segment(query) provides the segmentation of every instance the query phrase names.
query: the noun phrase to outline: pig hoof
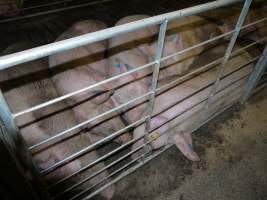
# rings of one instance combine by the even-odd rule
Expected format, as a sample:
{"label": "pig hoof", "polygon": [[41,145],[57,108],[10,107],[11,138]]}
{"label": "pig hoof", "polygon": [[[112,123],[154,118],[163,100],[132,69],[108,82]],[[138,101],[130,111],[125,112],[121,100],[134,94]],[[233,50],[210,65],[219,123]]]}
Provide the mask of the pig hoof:
{"label": "pig hoof", "polygon": [[183,154],[186,157],[190,160],[193,161],[200,161],[200,159],[199,157],[193,149],[191,135],[186,133],[184,134],[178,134],[174,137],[175,143],[177,147]]}
{"label": "pig hoof", "polygon": [[110,186],[101,192],[101,196],[105,198],[107,200],[111,200],[113,198],[115,191],[115,187],[116,186],[112,185]]}

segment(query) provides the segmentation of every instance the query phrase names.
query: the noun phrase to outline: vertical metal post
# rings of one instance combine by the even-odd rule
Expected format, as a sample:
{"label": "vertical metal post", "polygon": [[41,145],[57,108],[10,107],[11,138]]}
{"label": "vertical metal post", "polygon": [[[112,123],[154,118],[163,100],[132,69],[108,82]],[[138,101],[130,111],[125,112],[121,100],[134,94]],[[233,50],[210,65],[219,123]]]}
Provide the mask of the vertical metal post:
{"label": "vertical metal post", "polygon": [[213,85],[211,88],[211,90],[204,108],[205,110],[203,118],[204,117],[205,117],[209,107],[212,101],[214,95],[218,87],[222,76],[223,76],[225,68],[228,62],[230,57],[236,41],[246,17],[252,0],[246,0],[243,7],[235,28],[235,30],[232,36],[221,64],[219,67],[217,76]]}
{"label": "vertical metal post", "polygon": [[158,38],[157,47],[155,54],[155,59],[156,65],[155,63],[153,74],[151,88],[150,87],[151,94],[149,98],[149,102],[147,108],[147,113],[149,117],[146,119],[145,134],[145,138],[146,142],[149,138],[148,137],[148,133],[150,129],[151,116],[153,112],[154,108],[155,100],[155,96],[158,80],[159,73],[161,64],[160,60],[162,56],[164,45],[165,38],[168,21],[169,20],[164,20],[161,24]]}
{"label": "vertical metal post", "polygon": [[[1,141],[6,144],[9,150],[20,162],[20,164],[24,170],[29,170],[32,174],[32,180],[34,184],[33,186],[35,190],[37,190],[35,194],[31,194],[35,197],[35,199],[40,199],[45,200],[49,199],[49,195],[47,193],[44,189],[45,188],[37,169],[37,168],[33,162],[30,153],[26,147],[26,146],[23,139],[19,133],[19,129],[16,125],[11,112],[6,102],[2,93],[1,88],[0,90],[0,119],[4,126],[2,129],[1,133],[0,138]],[[38,193],[38,198],[37,197],[36,193],[37,195]],[[33,191],[32,189],[29,190]],[[14,183],[16,183],[15,180]]]}
{"label": "vertical metal post", "polygon": [[257,86],[258,82],[262,76],[267,66],[267,46],[265,46],[265,48],[262,54],[254,68],[253,71],[250,76],[246,84],[245,89],[243,96],[242,96],[240,101],[242,104],[246,102],[246,101],[250,96],[255,88]]}
{"label": "vertical metal post", "polygon": [[12,151],[15,149],[16,149],[16,141],[18,141],[18,129],[14,121],[13,117],[5,100],[1,90],[0,91],[0,117],[3,122],[5,126],[6,132],[7,130],[8,136],[4,139],[8,140],[8,145]]}

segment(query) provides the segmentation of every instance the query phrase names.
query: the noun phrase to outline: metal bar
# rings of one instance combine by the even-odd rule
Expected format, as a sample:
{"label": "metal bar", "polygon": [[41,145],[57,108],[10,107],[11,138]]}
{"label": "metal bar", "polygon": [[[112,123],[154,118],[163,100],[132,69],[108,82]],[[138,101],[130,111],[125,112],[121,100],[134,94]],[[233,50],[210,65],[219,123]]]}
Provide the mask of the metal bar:
{"label": "metal bar", "polygon": [[267,20],[267,17],[263,18],[259,20],[253,22],[249,24],[242,26],[241,30],[245,29],[256,24],[261,23]]}
{"label": "metal bar", "polygon": [[18,134],[19,130],[14,121],[10,110],[8,105],[7,104],[3,95],[2,91],[0,89],[0,116],[5,126],[6,131],[8,132],[8,136],[10,136],[10,140],[8,141],[9,145],[13,150],[16,149],[16,142],[14,141],[18,141]]}
{"label": "metal bar", "polygon": [[75,1],[77,0],[63,0],[61,1],[56,1],[54,2],[41,4],[36,6],[32,6],[26,7],[21,9],[20,11],[24,11],[32,9],[45,7],[58,4],[62,4],[62,3]]}
{"label": "metal bar", "polygon": [[[42,142],[41,143],[43,144],[53,140],[57,138],[61,137],[71,131],[75,130],[84,126],[92,122],[105,116],[114,112],[119,111],[123,108],[137,101],[150,95],[151,92],[149,92],[142,95],[140,96],[127,102],[109,110],[101,114],[91,118],[70,128],[59,133],[58,133]],[[30,147],[28,148],[31,150],[37,146],[35,145],[39,146],[41,144],[37,144]]]}
{"label": "metal bar", "polygon": [[106,29],[99,31],[68,39],[45,45],[27,50],[21,52],[8,55],[0,58],[0,70],[2,70],[10,67],[16,65],[41,58],[68,50],[88,44],[111,38],[112,37],[127,33],[135,30],[162,23],[165,20],[170,20],[183,17],[188,16],[220,7],[232,4],[241,0],[221,0],[219,1],[215,1],[184,9],[177,11],[164,14],[141,20]]}
{"label": "metal bar", "polygon": [[[205,109],[208,110],[208,108],[216,91],[218,86],[219,86],[220,80],[224,73],[225,68],[228,62],[231,55],[231,53],[233,49],[238,36],[241,29],[242,25],[244,22],[250,6],[252,0],[246,0],[243,7],[240,15],[236,25],[235,27],[235,31],[232,36],[230,42],[228,46],[224,57],[219,69],[218,70],[218,74],[215,80],[213,87],[212,87],[205,106]],[[206,115],[206,113],[203,114]]]}
{"label": "metal bar", "polygon": [[253,91],[251,96],[258,92],[260,90],[267,86],[267,83],[265,83],[259,86]]}
{"label": "metal bar", "polygon": [[35,17],[48,14],[64,11],[73,9],[78,8],[84,7],[86,6],[93,5],[101,3],[103,3],[111,1],[112,0],[103,0],[99,1],[95,1],[82,4],[68,7],[65,7],[57,9],[41,12],[33,14],[27,15],[26,16],[24,10],[21,11],[24,13],[24,16],[16,17],[8,19],[1,20],[0,23],[1,25],[1,23],[5,23],[18,20],[26,19]]}
{"label": "metal bar", "polygon": [[43,183],[36,167],[31,158],[31,156],[27,149],[23,139],[21,135],[19,134],[19,130],[12,117],[11,114],[10,110],[6,102],[2,92],[0,88],[0,119],[3,123],[5,130],[7,133],[4,138],[1,138],[4,135],[1,135],[0,139],[0,140],[5,141],[5,142],[8,146],[9,149],[13,154],[20,161],[20,165],[24,166],[28,170],[30,170],[30,174],[33,175],[33,181],[37,190],[42,195],[41,199],[47,198],[49,196],[48,195],[43,189],[44,184]]}
{"label": "metal bar", "polygon": [[131,155],[136,152],[143,148],[146,144],[144,144],[140,146],[126,154],[113,162],[106,166],[100,170],[96,172],[90,176],[79,182],[68,188],[56,196],[55,199],[56,199],[67,193],[83,184],[83,183],[88,182],[88,181],[104,171],[117,164],[118,163]]}
{"label": "metal bar", "polygon": [[170,55],[166,56],[161,59],[161,61],[164,61],[173,57],[187,52],[188,51],[193,50],[193,49],[204,45],[219,39],[223,38],[228,35],[232,34],[235,31],[233,30],[231,31],[230,31],[226,33],[220,35],[205,41],[192,46],[182,50],[174,53]]}
{"label": "metal bar", "polygon": [[[1,190],[12,191],[13,193],[7,196],[11,196],[9,197],[5,196],[5,198],[1,194],[2,198],[13,199],[25,199],[40,200],[31,185],[29,181],[25,176],[25,172],[20,165],[19,161],[18,160],[14,155],[8,146],[7,142],[3,141],[2,137],[4,137],[6,131],[1,127],[0,132],[0,142],[1,164],[1,169],[0,173],[1,185]],[[2,126],[2,124],[0,121],[0,126]]]}
{"label": "metal bar", "polygon": [[[69,156],[62,160],[47,168],[41,171],[40,173],[44,175],[48,174],[52,172],[60,167],[73,160],[80,156],[82,156],[76,153]],[[89,168],[94,165],[100,162],[110,156],[116,153],[120,150],[133,143],[136,141],[137,141],[143,137],[142,135],[141,137],[139,137],[129,141],[130,142],[125,143],[117,148],[115,150],[111,151],[88,165],[87,168]],[[84,168],[82,168],[78,171],[84,170],[85,166]]]}
{"label": "metal bar", "polygon": [[132,160],[128,163],[121,167],[115,171],[111,173],[111,174],[104,178],[102,180],[90,187],[85,190],[84,190],[76,195],[69,200],[74,200],[80,197],[85,194],[89,191],[96,186],[100,184],[104,181],[109,179],[111,177],[115,175],[121,171],[134,163],[140,159],[144,156],[146,155],[144,154],[140,156],[139,156],[136,158]]}
{"label": "metal bar", "polygon": [[241,103],[245,103],[247,99],[248,99],[252,92],[255,88],[257,85],[257,84],[265,70],[267,65],[267,46],[265,46],[263,53],[257,63],[248,81],[247,82],[245,89],[244,94],[241,99]]}
{"label": "metal bar", "polygon": [[[160,87],[156,89],[156,92],[162,92],[168,89],[170,86],[179,84],[180,83],[187,80],[192,77],[192,76],[197,75],[208,70],[209,70],[215,66],[212,66],[218,64],[223,60],[224,56],[213,61],[212,62],[200,67],[193,71],[188,73],[181,77],[177,78],[177,79],[172,81],[169,83],[165,84]],[[237,56],[239,53],[248,48],[267,39],[267,37],[264,37],[264,38],[250,44],[245,46],[245,47],[240,48],[231,53],[231,57]],[[254,60],[259,58],[260,57],[256,57],[252,59]]]}
{"label": "metal bar", "polygon": [[[95,149],[99,146],[103,144],[112,140],[123,133],[124,132],[133,127],[138,125],[138,124],[143,122],[147,117],[147,116],[139,120],[131,124],[130,124],[123,128],[115,132],[104,138],[89,146],[85,149],[89,149],[91,150]],[[30,150],[32,150],[41,146],[55,139],[56,138],[49,138],[47,139],[42,141],[30,147]]]}
{"label": "metal bar", "polygon": [[[155,100],[155,94],[157,86],[159,73],[160,68],[161,64],[160,60],[162,56],[164,45],[166,31],[168,23],[168,20],[166,20],[160,25],[160,29],[158,39],[157,46],[155,54],[155,61],[156,63],[154,67],[152,80],[151,89],[150,87],[151,94],[149,98],[149,101],[146,109],[146,113],[150,116],[146,119],[145,132],[145,141],[149,140],[148,139],[148,133],[150,128],[151,116],[153,112],[154,108]],[[146,150],[144,146],[144,151],[148,150],[147,148]]]}
{"label": "metal bar", "polygon": [[13,114],[14,119],[15,118],[28,113],[31,112],[41,109],[48,106],[64,100],[78,94],[102,85],[108,83],[112,81],[128,75],[140,70],[144,69],[153,65],[156,62],[151,62],[149,63],[144,65],[129,71],[118,75],[107,79],[96,83],[89,86],[73,92],[62,96],[46,102],[33,107],[22,111],[17,113]]}

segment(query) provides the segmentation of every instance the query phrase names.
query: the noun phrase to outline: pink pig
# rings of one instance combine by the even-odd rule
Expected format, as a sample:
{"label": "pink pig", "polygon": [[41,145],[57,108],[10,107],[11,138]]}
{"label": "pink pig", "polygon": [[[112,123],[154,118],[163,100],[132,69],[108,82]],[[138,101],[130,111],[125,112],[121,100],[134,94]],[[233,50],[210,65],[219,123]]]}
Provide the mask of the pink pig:
{"label": "pink pig", "polygon": [[[95,43],[70,50],[59,54],[53,55],[49,57],[49,64],[54,73],[53,80],[54,81],[58,91],[62,95],[67,94],[91,85],[105,79],[108,74],[107,61],[105,58],[107,46],[108,45],[107,40]],[[103,85],[71,97],[67,101],[70,106],[73,106],[76,118],[79,122],[83,122],[95,116],[111,109],[115,107],[113,100],[110,98],[109,85]],[[124,125],[120,117],[113,113],[95,121],[87,125],[91,133],[89,137],[94,142],[124,127]],[[58,40],[65,39],[83,34],[97,31],[106,28],[106,25],[99,21],[91,20],[84,20],[76,23],[60,36]],[[117,138],[116,141],[120,143],[124,143],[130,139],[130,135],[126,133]]]}

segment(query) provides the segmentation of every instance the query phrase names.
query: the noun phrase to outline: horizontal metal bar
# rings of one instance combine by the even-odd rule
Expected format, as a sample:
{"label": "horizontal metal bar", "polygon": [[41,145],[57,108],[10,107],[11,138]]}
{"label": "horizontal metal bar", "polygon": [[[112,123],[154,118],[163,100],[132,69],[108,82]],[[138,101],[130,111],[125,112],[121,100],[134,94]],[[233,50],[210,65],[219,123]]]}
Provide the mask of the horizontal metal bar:
{"label": "horizontal metal bar", "polygon": [[167,146],[161,150],[157,152],[153,155],[145,160],[144,162],[140,162],[135,166],[124,172],[120,175],[102,187],[92,193],[82,200],[86,200],[90,199],[99,193],[104,190],[108,187],[120,180],[131,173],[135,171],[148,162],[162,153],[168,149],[171,145],[169,146]]}
{"label": "horizontal metal bar", "polygon": [[[77,171],[64,178],[61,180],[50,186],[48,187],[54,187],[52,186],[57,185],[62,182],[67,180],[68,179],[93,166],[109,157],[123,149],[133,143],[144,137],[142,136],[139,137],[134,139],[126,143],[125,143],[117,148],[109,152],[103,156],[83,167]],[[54,165],[48,168],[43,172],[40,173],[43,174],[47,174],[51,172],[65,164],[65,163],[60,162],[60,166],[57,162],[55,167]]]}
{"label": "horizontal metal bar", "polygon": [[[150,95],[151,93],[152,92],[148,92],[143,95],[140,96],[127,102],[109,110],[101,114],[87,120],[72,127],[59,133],[55,134],[52,135],[55,135],[39,143],[46,143],[51,141],[57,138],[61,137],[71,131],[75,130],[84,126],[107,115],[112,113],[115,112],[119,111],[125,107],[137,101]],[[31,150],[40,145],[42,144],[37,143],[39,144],[34,145],[30,147],[29,146],[29,150]]]}
{"label": "horizontal metal bar", "polygon": [[31,112],[38,110],[53,104],[64,100],[68,98],[91,89],[95,88],[120,78],[131,74],[137,71],[139,71],[151,66],[155,64],[155,62],[151,62],[149,63],[134,69],[118,75],[104,80],[96,83],[89,86],[73,92],[62,96],[46,102],[33,107],[22,111],[12,115],[15,118],[28,113]]}
{"label": "horizontal metal bar", "polygon": [[[65,3],[74,2],[77,0],[64,0],[60,1],[56,1],[49,3],[40,4],[35,6],[29,6],[21,9],[18,11],[25,11],[33,9],[45,7],[53,5],[54,5]],[[101,2],[100,0],[99,2]]]}
{"label": "horizontal metal bar", "polygon": [[[99,146],[109,141],[110,141],[119,135],[124,132],[128,129],[141,123],[145,121],[147,117],[147,116],[139,120],[116,132],[104,138],[89,146],[79,151],[72,155],[68,157],[67,156],[68,160],[72,160],[81,156],[88,152],[89,152],[95,149]],[[57,185],[59,183],[55,184],[54,183],[53,187]]]}
{"label": "horizontal metal bar", "polygon": [[[193,76],[211,69],[212,68],[216,67],[212,65],[214,65],[218,64],[222,61],[223,57],[222,57],[212,61],[212,62],[200,67],[193,71],[188,73],[183,76],[178,78],[179,79],[174,80],[169,83],[165,84],[158,88],[157,88],[156,92],[162,92],[166,90],[171,86],[176,85],[182,82],[187,80]],[[233,52],[232,51],[231,57],[233,57],[237,55],[246,49],[258,43],[261,43],[262,41],[267,40],[267,37],[264,37],[264,38],[254,42],[244,47],[238,49]],[[260,57],[256,57],[256,59],[258,58]],[[254,57],[253,61],[255,59]]]}
{"label": "horizontal metal bar", "polygon": [[67,193],[83,184],[96,176],[104,171],[117,164],[118,163],[131,155],[136,152],[143,148],[146,144],[144,144],[140,146],[126,154],[113,162],[106,166],[102,169],[96,172],[90,176],[77,183],[70,187],[65,190],[56,196],[54,199],[56,199]]}
{"label": "horizontal metal bar", "polygon": [[0,20],[0,24],[1,24],[13,21],[27,19],[39,16],[53,13],[60,12],[77,8],[85,7],[91,5],[100,4],[98,3],[103,3],[111,1],[111,0],[98,0],[96,1],[90,2],[73,6],[66,7],[64,8],[55,9],[47,11],[45,11],[37,13],[24,16],[22,16],[6,19]]}
{"label": "horizontal metal bar", "polygon": [[267,86],[267,82],[265,83],[264,83],[261,85],[257,87],[256,88],[252,93],[252,95],[253,95],[259,91]]}
{"label": "horizontal metal bar", "polygon": [[93,33],[89,33],[84,35],[56,42],[16,53],[0,57],[0,70],[2,70],[10,67],[16,65],[41,58],[68,50],[88,44],[111,38],[112,37],[127,33],[132,31],[161,23],[165,20],[169,20],[176,19],[206,11],[235,3],[241,0],[219,0],[203,4],[196,6],[156,16],[121,25],[99,31]]}
{"label": "horizontal metal bar", "polygon": [[80,197],[85,194],[89,191],[96,186],[100,184],[106,180],[107,180],[111,177],[115,175],[124,169],[128,167],[139,160],[139,159],[143,158],[141,157],[146,155],[144,154],[140,156],[139,156],[136,158],[132,160],[128,163],[121,167],[115,171],[111,173],[111,174],[104,178],[102,180],[88,188],[79,193],[70,199],[70,200],[74,200]]}
{"label": "horizontal metal bar", "polygon": [[[112,140],[123,133],[124,132],[133,127],[144,121],[147,117],[147,116],[139,120],[131,124],[130,124],[123,128],[115,132],[104,138],[89,146],[85,149],[89,149],[92,150],[105,143]],[[41,142],[30,147],[30,150],[32,150],[51,141],[56,138],[48,138],[47,140],[41,141]]]}
{"label": "horizontal metal bar", "polygon": [[[47,168],[41,171],[41,174],[46,174],[50,173],[56,169],[60,167],[66,163],[71,161],[78,157],[79,156],[81,155],[77,154],[80,152],[73,154],[62,160]],[[99,117],[101,117],[101,115],[96,116]],[[105,114],[104,112],[103,114]]]}
{"label": "horizontal metal bar", "polygon": [[170,55],[166,56],[161,59],[161,61],[164,61],[173,57],[184,53],[193,49],[204,45],[212,42],[219,39],[223,38],[228,35],[233,33],[235,31],[233,30],[215,37],[211,39],[205,41],[192,46],[182,50],[174,53]]}
{"label": "horizontal metal bar", "polygon": [[248,24],[241,27],[241,30],[245,29],[251,26],[254,26],[256,24],[261,23],[267,20],[267,17],[261,19]]}

